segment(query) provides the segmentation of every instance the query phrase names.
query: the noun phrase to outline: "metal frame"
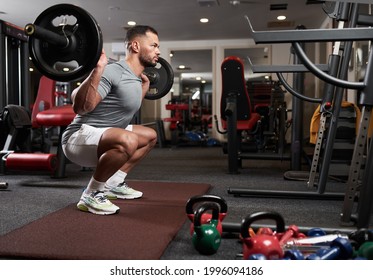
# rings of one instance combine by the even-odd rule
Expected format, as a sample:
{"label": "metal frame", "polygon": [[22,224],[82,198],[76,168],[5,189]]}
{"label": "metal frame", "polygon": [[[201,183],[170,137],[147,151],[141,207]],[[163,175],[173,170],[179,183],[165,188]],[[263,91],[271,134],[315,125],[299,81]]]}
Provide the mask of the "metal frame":
{"label": "metal frame", "polygon": [[[291,43],[297,55],[305,67],[312,73],[319,78],[332,85],[338,87],[336,91],[334,101],[337,105],[333,107],[338,109],[341,99],[343,88],[356,89],[361,91],[360,102],[363,108],[360,122],[361,126],[355,142],[354,153],[350,170],[350,174],[359,174],[364,155],[361,151],[364,142],[367,138],[367,127],[366,124],[369,124],[370,114],[373,104],[373,48],[371,47],[369,58],[365,75],[363,82],[351,82],[346,80],[346,75],[348,67],[349,56],[343,59],[339,76],[335,77],[329,74],[324,72],[309,60],[299,42],[346,41],[344,50],[347,54],[351,53],[351,45],[353,41],[371,40],[373,37],[373,30],[370,28],[357,28],[353,27],[342,29],[300,30],[288,31],[275,31],[255,32],[253,29],[249,19],[247,17],[249,24],[252,37],[256,43]],[[346,193],[336,195],[340,198],[345,199],[343,204],[341,225],[348,225],[355,224],[359,228],[369,227],[371,211],[373,206],[373,187],[368,184],[373,181],[373,172],[364,172],[361,186],[355,176],[349,176]],[[254,196],[267,196],[274,197],[274,192],[263,191],[263,192],[245,189],[229,189],[228,193],[237,195]],[[299,198],[332,199],[334,194],[325,193],[325,188],[320,188],[317,193],[303,192],[299,192]],[[355,26],[358,21],[358,4],[354,3],[352,6],[352,14],[350,22],[350,26]],[[373,150],[370,148],[367,153],[367,157],[365,163],[365,170],[371,171],[373,163]],[[360,186],[360,193],[356,216],[352,215],[352,209],[356,199],[356,193]],[[287,195],[294,195],[294,192],[279,192],[279,197],[287,197]],[[333,130],[329,135],[329,140],[333,139]],[[333,112],[334,116],[338,116],[339,111]],[[336,119],[332,119],[332,124],[336,123]],[[282,70],[277,67],[277,71]]]}

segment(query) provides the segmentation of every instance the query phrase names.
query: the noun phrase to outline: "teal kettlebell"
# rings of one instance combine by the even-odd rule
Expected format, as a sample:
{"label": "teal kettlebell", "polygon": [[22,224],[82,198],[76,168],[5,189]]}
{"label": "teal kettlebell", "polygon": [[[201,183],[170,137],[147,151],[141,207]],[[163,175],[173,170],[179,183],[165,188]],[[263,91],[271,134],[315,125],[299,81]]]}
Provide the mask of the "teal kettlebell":
{"label": "teal kettlebell", "polygon": [[[200,254],[209,255],[216,253],[220,245],[221,241],[221,235],[217,228],[219,220],[219,204],[212,202],[207,202],[202,204],[195,210],[194,217],[194,230],[192,238],[192,241],[195,248]],[[211,210],[212,212],[212,217],[209,223],[202,224],[201,220],[204,213]]]}

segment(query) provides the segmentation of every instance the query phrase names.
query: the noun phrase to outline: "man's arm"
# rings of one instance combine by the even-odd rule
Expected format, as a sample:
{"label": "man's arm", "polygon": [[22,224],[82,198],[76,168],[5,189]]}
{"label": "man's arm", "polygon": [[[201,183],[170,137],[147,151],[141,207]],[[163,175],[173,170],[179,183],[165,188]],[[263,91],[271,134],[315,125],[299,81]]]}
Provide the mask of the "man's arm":
{"label": "man's arm", "polygon": [[102,99],[97,90],[104,70],[107,63],[107,59],[104,51],[102,51],[100,58],[96,66],[92,71],[89,76],[85,79],[81,85],[73,91],[71,97],[73,104],[73,109],[75,113],[82,115],[87,113],[93,110]]}

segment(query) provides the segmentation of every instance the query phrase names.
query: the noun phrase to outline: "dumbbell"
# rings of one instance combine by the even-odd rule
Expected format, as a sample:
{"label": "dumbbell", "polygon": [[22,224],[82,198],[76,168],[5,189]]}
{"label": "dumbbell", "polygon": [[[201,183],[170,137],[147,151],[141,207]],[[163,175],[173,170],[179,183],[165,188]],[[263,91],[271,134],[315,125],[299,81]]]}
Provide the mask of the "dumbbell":
{"label": "dumbbell", "polygon": [[253,254],[249,256],[248,260],[267,260],[266,256],[262,254],[258,253],[259,254]]}
{"label": "dumbbell", "polygon": [[307,237],[310,237],[323,236],[327,234],[324,229],[318,228],[311,228],[311,229],[307,231]]}
{"label": "dumbbell", "polygon": [[286,250],[282,259],[285,260],[303,260],[305,259],[304,256],[300,250],[296,249],[292,249],[290,250]]}
{"label": "dumbbell", "polygon": [[[304,260],[304,257],[300,250],[296,249],[291,249],[293,250],[286,250],[282,259],[283,260]],[[252,254],[251,256],[250,254],[249,260],[267,260],[267,258],[262,254]]]}
{"label": "dumbbell", "polygon": [[309,260],[323,260],[344,259],[348,259],[352,257],[353,253],[353,248],[349,240],[346,238],[337,237],[336,239],[331,242],[330,246],[331,247],[327,249],[323,249],[313,254],[311,254],[306,258]]}
{"label": "dumbbell", "polygon": [[283,245],[291,239],[299,238],[303,238],[306,237],[305,234],[301,233],[299,229],[296,225],[290,225],[287,230],[283,233],[277,233],[277,235],[279,239],[280,244]]}

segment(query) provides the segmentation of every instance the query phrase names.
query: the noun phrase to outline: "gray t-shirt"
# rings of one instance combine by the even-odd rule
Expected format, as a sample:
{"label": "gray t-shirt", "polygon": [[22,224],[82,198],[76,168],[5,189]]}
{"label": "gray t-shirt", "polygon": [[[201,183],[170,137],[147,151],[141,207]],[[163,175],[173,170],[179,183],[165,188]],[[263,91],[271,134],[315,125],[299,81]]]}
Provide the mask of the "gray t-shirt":
{"label": "gray t-shirt", "polygon": [[100,128],[107,127],[117,127],[124,128],[129,125],[133,117],[140,107],[142,99],[142,83],[141,78],[135,75],[124,60],[110,64],[106,66],[98,88],[98,92],[101,96],[102,100],[93,111],[83,115],[78,114],[64,132],[62,138],[62,144],[66,144],[69,137],[75,132],[79,130],[82,124],[85,124]]}

